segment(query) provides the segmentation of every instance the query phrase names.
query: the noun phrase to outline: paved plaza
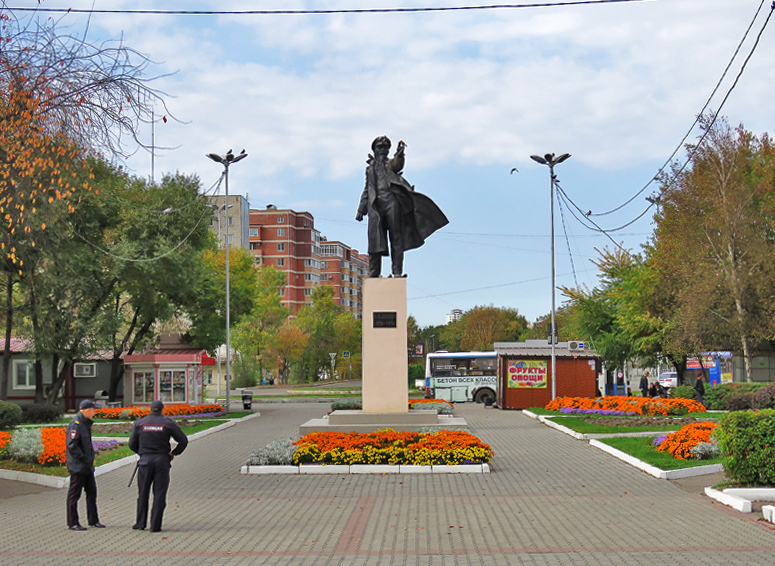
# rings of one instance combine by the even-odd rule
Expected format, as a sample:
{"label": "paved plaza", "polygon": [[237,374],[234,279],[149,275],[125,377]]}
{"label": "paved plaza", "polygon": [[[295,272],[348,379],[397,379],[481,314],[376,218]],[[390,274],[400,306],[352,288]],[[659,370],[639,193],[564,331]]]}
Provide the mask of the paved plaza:
{"label": "paved plaza", "polygon": [[172,480],[162,532],[133,531],[136,489],[127,487],[133,466],[126,466],[98,477],[100,519],[108,528],[71,533],[65,526],[65,491],[1,481],[0,565],[127,565],[155,563],[166,565],[307,565],[311,566],[382,565],[575,565],[746,566],[772,564],[775,553],[775,525],[730,509],[696,492],[648,475],[583,442],[549,428],[517,412],[459,403],[454,412],[468,420],[469,428],[495,451],[491,474],[242,476],[240,470],[250,452],[277,437],[296,436],[300,424],[325,413],[329,405],[311,403],[254,405],[260,416],[192,442],[186,452],[173,463]]}

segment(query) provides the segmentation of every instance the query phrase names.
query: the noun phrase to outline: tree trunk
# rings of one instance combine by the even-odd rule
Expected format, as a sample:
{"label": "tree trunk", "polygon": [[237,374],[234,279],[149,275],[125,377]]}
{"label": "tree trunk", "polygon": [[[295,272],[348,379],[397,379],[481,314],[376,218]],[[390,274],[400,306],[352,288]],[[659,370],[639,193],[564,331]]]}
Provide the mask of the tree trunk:
{"label": "tree trunk", "polygon": [[11,364],[11,346],[12,332],[13,310],[13,277],[10,271],[7,275],[6,309],[5,346],[4,344],[2,367],[2,375],[0,375],[0,400],[6,400],[8,393],[8,387]]}
{"label": "tree trunk", "polygon": [[47,401],[53,404],[61,391],[64,383],[72,365],[72,361],[65,361],[62,366],[55,381],[52,383],[52,387],[47,396]]}

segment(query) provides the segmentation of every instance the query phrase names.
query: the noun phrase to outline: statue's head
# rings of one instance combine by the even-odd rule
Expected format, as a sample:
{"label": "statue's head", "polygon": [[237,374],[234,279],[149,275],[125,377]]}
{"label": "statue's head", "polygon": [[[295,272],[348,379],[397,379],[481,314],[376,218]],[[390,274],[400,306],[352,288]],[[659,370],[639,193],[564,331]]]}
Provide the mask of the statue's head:
{"label": "statue's head", "polygon": [[372,146],[372,150],[376,153],[386,153],[390,150],[391,146],[391,141],[385,136],[379,136],[373,141]]}

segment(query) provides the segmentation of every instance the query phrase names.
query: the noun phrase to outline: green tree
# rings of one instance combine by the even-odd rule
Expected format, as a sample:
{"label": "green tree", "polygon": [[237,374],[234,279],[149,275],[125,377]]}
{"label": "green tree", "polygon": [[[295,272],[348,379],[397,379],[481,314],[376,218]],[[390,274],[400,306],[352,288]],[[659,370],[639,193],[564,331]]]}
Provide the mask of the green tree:
{"label": "green tree", "polygon": [[[225,284],[225,250],[207,249],[203,255],[203,270],[198,284],[199,288],[195,301],[189,304],[186,313],[192,325],[186,335],[189,341],[211,352],[225,342],[226,335],[225,326],[226,307]],[[230,326],[238,325],[244,317],[249,315],[254,308],[258,293],[258,273],[254,267],[253,260],[248,251],[242,248],[231,247],[229,255],[230,289]]]}
{"label": "green tree", "polygon": [[276,355],[279,360],[279,375],[281,384],[288,384],[290,376],[290,370],[291,366],[298,363],[303,355],[309,343],[309,335],[300,328],[294,324],[286,323],[272,336],[271,343],[272,352]]}
{"label": "green tree", "polygon": [[772,204],[775,200],[775,155],[768,136],[757,137],[740,127],[732,130],[723,119],[712,123],[704,118],[705,140],[697,147],[689,146],[691,157],[690,166],[674,174],[672,182],[664,184],[660,198],[661,209],[649,260],[662,285],[668,288],[675,299],[666,333],[665,347],[670,351],[692,353],[703,350],[727,348],[739,350],[744,356],[747,380],[751,380],[752,360],[756,348],[775,331],[775,264],[771,261],[775,251],[775,242],[772,219]]}
{"label": "green tree", "polygon": [[465,313],[460,321],[464,325],[460,345],[463,351],[485,351],[492,350],[494,342],[501,341],[517,341],[527,327],[527,320],[514,309],[499,308],[491,306],[477,306]]}
{"label": "green tree", "polygon": [[317,380],[319,375],[325,371],[329,371],[331,366],[329,353],[339,353],[345,349],[352,352],[361,350],[360,345],[355,345],[351,338],[340,336],[337,332],[337,328],[342,328],[343,322],[338,318],[344,315],[345,319],[354,319],[351,314],[342,307],[336,304],[333,299],[334,291],[333,287],[328,285],[322,285],[315,288],[312,292],[312,306],[306,306],[298,311],[295,324],[309,336],[309,345],[303,356],[301,372],[303,380],[312,382]]}
{"label": "green tree", "polygon": [[276,365],[274,356],[268,355],[268,347],[272,340],[274,335],[282,326],[289,314],[288,309],[281,304],[280,292],[285,286],[285,275],[272,266],[263,266],[257,269],[257,278],[256,295],[251,312],[243,317],[237,325],[232,335],[232,344],[235,349],[240,352],[246,368],[251,368],[260,378],[264,378],[264,371],[273,369]]}

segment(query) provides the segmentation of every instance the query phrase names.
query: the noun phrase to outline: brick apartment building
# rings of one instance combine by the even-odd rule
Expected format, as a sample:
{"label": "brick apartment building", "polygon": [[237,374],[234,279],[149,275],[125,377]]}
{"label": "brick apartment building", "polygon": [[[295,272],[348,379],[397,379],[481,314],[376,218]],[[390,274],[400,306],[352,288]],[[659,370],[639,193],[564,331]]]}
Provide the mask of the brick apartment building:
{"label": "brick apartment building", "polygon": [[263,209],[249,209],[248,248],[257,265],[271,265],[286,274],[286,285],[281,302],[294,313],[304,305],[311,305],[312,290],[319,284],[331,285],[335,288],[334,298],[336,302],[360,318],[362,310],[361,297],[361,278],[367,274],[368,258],[341,242],[327,242],[314,227],[314,217],[308,212],[299,212],[289,209],[279,209],[272,204]]}
{"label": "brick apartment building", "polygon": [[360,253],[356,250],[339,241],[326,241],[324,237],[320,245],[321,251],[321,283],[334,287],[334,300],[354,314],[359,319],[362,313],[362,279],[368,275],[368,256]]}

